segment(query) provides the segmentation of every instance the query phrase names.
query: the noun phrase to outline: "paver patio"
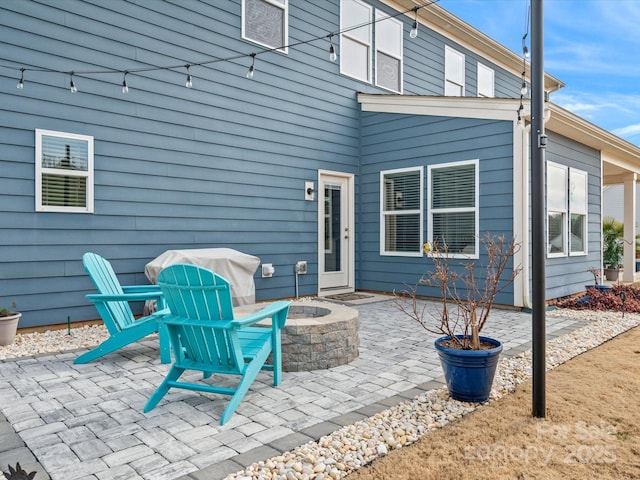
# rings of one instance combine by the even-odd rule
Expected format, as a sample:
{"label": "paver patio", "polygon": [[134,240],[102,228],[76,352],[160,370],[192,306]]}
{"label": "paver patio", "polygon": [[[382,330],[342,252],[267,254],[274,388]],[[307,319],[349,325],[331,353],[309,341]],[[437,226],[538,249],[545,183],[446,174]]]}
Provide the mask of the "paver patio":
{"label": "paver patio", "polygon": [[[36,480],[107,479],[121,478],[159,480],[180,478],[217,480],[250,464],[276,455],[366,417],[426,390],[441,386],[442,371],[433,344],[435,335],[428,333],[398,310],[391,300],[353,306],[360,312],[360,355],[353,363],[325,370],[284,373],[282,385],[272,388],[270,372],[262,372],[230,421],[224,427],[217,423],[228,399],[194,392],[171,391],[154,411],[143,415],[142,410],[148,398],[162,380],[169,366],[159,364],[157,339],[150,338],[87,365],[72,365],[77,352],[0,361],[0,467],[18,461],[27,471],[38,470]],[[506,355],[518,353],[531,347],[531,314],[517,311],[494,309],[483,333],[501,339]],[[547,321],[547,336],[556,337],[584,325],[580,320],[549,317]]]}

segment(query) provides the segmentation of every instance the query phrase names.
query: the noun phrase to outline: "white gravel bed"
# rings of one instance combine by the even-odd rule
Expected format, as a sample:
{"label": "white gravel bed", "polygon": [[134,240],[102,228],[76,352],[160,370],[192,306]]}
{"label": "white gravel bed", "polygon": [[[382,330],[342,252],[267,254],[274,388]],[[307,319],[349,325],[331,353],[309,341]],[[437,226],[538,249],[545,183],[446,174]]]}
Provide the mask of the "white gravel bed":
{"label": "white gravel bed", "polygon": [[67,329],[53,330],[23,334],[17,333],[13,343],[5,346],[0,346],[0,360],[20,357],[37,355],[47,353],[54,353],[83,348],[90,348],[97,345],[108,338],[108,334],[103,324],[94,325],[71,328],[69,334]]}
{"label": "white gravel bed", "polygon": [[[460,402],[449,398],[445,387],[425,393],[354,424],[342,428],[314,442],[310,442],[291,451],[264,461],[257,462],[243,470],[227,476],[225,480],[337,480],[392,450],[410,445],[426,434],[462,417],[482,405]],[[564,309],[548,312],[548,316],[585,319],[591,321],[588,325],[569,334],[547,342],[546,347],[546,370],[552,369],[572,358],[640,324],[640,314],[622,314],[615,312],[574,311]],[[489,402],[494,401],[511,392],[531,377],[531,350],[517,356],[502,359],[498,366]]]}

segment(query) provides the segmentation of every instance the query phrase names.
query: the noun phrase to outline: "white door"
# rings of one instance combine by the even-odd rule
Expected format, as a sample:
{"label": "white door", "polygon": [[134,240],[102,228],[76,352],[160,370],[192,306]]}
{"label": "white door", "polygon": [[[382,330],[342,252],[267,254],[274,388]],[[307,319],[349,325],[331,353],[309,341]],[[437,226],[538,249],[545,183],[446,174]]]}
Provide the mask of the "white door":
{"label": "white door", "polygon": [[354,256],[353,219],[354,206],[353,191],[354,175],[320,171],[319,176],[319,283],[320,293],[337,293],[354,291],[354,269],[353,260]]}

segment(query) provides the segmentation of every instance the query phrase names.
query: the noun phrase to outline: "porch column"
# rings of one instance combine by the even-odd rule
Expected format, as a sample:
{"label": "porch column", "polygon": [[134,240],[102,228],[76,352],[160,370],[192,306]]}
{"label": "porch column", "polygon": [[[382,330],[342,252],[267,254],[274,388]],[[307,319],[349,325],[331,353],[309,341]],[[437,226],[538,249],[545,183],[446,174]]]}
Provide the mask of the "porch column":
{"label": "porch column", "polygon": [[635,246],[636,200],[636,173],[631,172],[624,175],[624,248],[623,253],[624,257],[623,274],[623,282],[633,282],[635,270]]}

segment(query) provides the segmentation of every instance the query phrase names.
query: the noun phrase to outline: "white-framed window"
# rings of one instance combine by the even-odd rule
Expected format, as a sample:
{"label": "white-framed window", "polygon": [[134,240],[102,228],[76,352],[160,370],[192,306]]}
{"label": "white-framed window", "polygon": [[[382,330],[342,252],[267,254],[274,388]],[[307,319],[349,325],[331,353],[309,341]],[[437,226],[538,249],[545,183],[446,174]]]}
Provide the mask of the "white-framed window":
{"label": "white-framed window", "polygon": [[423,167],[408,168],[382,171],[380,175],[381,207],[380,244],[380,255],[409,256],[422,256],[423,232]]}
{"label": "white-framed window", "polygon": [[481,63],[477,63],[477,83],[478,97],[486,97],[490,98],[494,97],[495,74],[494,70]]}
{"label": "white-framed window", "polygon": [[569,219],[570,223],[569,228],[570,233],[569,240],[569,255],[587,255],[587,248],[588,198],[588,177],[588,173],[574,168],[569,168]]}
{"label": "white-framed window", "polygon": [[36,211],[90,213],[94,211],[93,190],[94,140],[92,136],[45,130],[36,129],[35,154],[35,185]]}
{"label": "white-framed window", "polygon": [[372,39],[372,27],[371,23],[373,8],[360,0],[341,0],[340,9],[340,28],[341,32],[340,39],[340,73],[365,82],[371,83],[372,61],[371,57]]}
{"label": "white-framed window", "polygon": [[568,204],[568,167],[551,162],[547,162],[547,190],[546,194],[547,200],[547,253],[549,257],[555,257],[566,256],[567,252],[567,226]]}
{"label": "white-framed window", "polygon": [[451,257],[478,258],[479,246],[479,191],[478,184],[479,160],[475,160],[439,164],[428,166],[429,189],[428,202],[428,237],[430,242],[435,242],[440,248],[446,244]]}
{"label": "white-framed window", "polygon": [[445,81],[444,92],[445,96],[465,96],[465,55],[448,46],[445,46]]}
{"label": "white-framed window", "polygon": [[242,0],[242,38],[266,47],[275,49],[287,54],[288,34],[288,0]]}
{"label": "white-framed window", "polygon": [[403,24],[396,19],[391,18],[380,10],[376,10],[375,48],[376,68],[376,86],[384,88],[398,93],[402,93],[403,75]]}
{"label": "white-framed window", "polygon": [[548,257],[560,257],[576,255],[587,255],[587,250],[588,194],[587,196],[588,172],[547,161],[547,251]]}

